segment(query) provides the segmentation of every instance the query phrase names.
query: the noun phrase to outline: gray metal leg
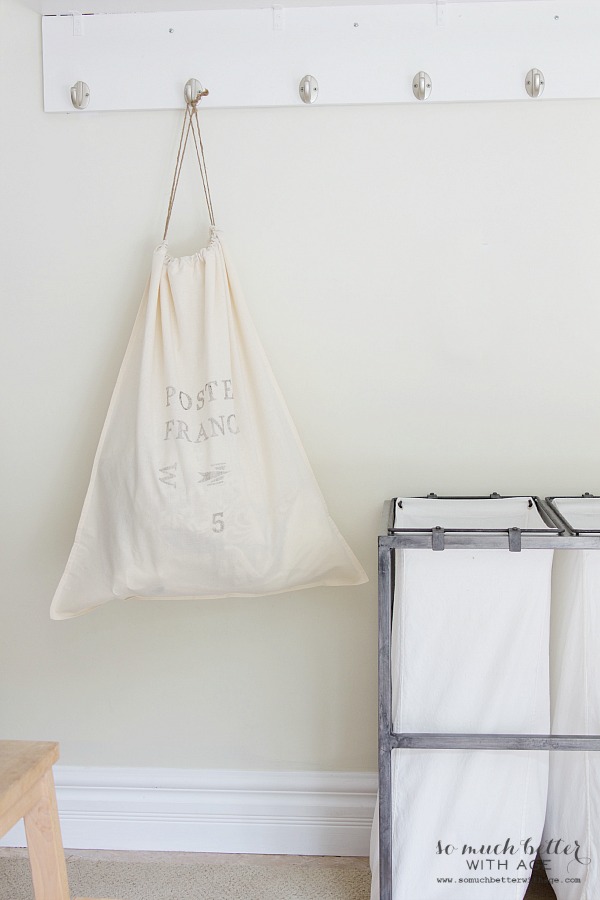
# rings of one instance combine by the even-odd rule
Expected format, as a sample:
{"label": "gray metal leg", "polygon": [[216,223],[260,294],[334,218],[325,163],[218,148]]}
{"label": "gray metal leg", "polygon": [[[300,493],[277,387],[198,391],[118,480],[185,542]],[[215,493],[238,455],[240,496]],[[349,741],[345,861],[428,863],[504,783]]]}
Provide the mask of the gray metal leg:
{"label": "gray metal leg", "polygon": [[391,778],[391,751],[387,751],[380,755],[379,768],[379,876],[380,900],[392,900],[392,801]]}
{"label": "gray metal leg", "polygon": [[379,611],[379,642],[378,663],[379,693],[379,870],[380,900],[392,900],[392,795],[391,772],[391,741],[392,725],[391,702],[392,704],[390,655],[391,649],[391,626],[392,592],[391,573],[392,549],[379,547],[379,572],[378,589]]}

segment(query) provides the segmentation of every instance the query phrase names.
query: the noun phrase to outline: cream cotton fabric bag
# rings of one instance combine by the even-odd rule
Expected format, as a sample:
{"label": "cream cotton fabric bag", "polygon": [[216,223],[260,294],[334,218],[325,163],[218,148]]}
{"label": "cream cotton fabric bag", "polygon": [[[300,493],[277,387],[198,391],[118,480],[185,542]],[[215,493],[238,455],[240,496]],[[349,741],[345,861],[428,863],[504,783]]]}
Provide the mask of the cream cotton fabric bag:
{"label": "cream cotton fabric bag", "polygon": [[209,598],[262,595],[321,585],[352,585],[367,581],[365,573],[332,521],[294,426],[255,331],[219,231],[214,226],[196,107],[192,102],[186,111],[165,233],[165,237],[190,130],[193,137],[201,169],[212,225],[209,246],[192,256],[171,258],[165,240],[154,251],[150,276],[113,395],[95,459],[90,484],[67,567],[51,604],[51,618],[64,619],[78,615],[115,598]]}

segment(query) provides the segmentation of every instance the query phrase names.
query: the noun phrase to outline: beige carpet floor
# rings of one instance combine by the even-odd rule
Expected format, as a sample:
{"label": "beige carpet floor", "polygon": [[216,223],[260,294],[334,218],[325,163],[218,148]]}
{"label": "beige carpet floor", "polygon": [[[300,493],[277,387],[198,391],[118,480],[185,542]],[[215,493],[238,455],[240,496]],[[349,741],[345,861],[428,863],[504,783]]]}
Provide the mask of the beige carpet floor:
{"label": "beige carpet floor", "polygon": [[[100,851],[66,851],[70,888],[73,896],[112,898],[116,900],[369,900],[370,878],[368,860],[361,858],[305,857],[171,853],[131,853]],[[32,886],[26,850],[0,850],[0,900],[32,900]],[[555,896],[545,878],[542,869],[537,869],[526,895],[526,900],[554,900]]]}
{"label": "beige carpet floor", "polygon": [[[370,876],[367,860],[361,858],[303,857],[273,857],[269,856],[165,853],[123,853],[66,851],[70,890],[73,896],[112,898],[116,900],[369,900]],[[0,900],[31,900],[33,895],[28,860],[23,850],[0,851]]]}

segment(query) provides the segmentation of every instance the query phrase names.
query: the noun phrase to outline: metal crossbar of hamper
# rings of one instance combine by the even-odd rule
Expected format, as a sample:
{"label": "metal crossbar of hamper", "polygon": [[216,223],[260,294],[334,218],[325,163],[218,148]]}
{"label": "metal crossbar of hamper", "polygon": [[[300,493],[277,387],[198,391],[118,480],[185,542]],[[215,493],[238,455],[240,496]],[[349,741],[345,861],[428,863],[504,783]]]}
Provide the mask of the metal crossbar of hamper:
{"label": "metal crossbar of hamper", "polygon": [[[378,663],[379,698],[379,858],[380,900],[392,900],[392,801],[391,752],[395,749],[452,749],[567,750],[571,751],[600,750],[600,735],[526,734],[395,733],[392,726],[391,631],[394,596],[394,551],[400,549],[418,549],[440,551],[447,549],[507,549],[513,552],[541,549],[600,549],[600,532],[574,530],[554,505],[554,500],[567,498],[546,498],[546,503],[537,497],[532,497],[540,516],[548,525],[549,529],[494,529],[394,528],[397,498],[386,502],[384,509],[387,525],[387,533],[378,537],[378,602],[379,610]],[[506,499],[495,493],[485,497],[439,497],[431,493],[428,498],[446,500],[480,500],[493,498]]]}

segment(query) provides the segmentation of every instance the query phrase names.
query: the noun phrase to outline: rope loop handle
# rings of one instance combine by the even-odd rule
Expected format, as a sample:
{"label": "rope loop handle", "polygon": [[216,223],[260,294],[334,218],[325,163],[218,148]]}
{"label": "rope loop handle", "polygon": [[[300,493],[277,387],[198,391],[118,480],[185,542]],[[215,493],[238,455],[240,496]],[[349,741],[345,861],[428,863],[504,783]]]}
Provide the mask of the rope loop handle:
{"label": "rope loop handle", "polygon": [[195,98],[186,101],[183,124],[180,137],[174,175],[170,195],[168,209],[163,237],[163,241],[166,240],[177,190],[181,173],[190,132],[192,133],[195,148],[211,225],[215,228],[215,219],[206,166],[205,157],[198,116],[198,104],[202,98],[208,95],[209,91],[205,89],[197,93]]}

